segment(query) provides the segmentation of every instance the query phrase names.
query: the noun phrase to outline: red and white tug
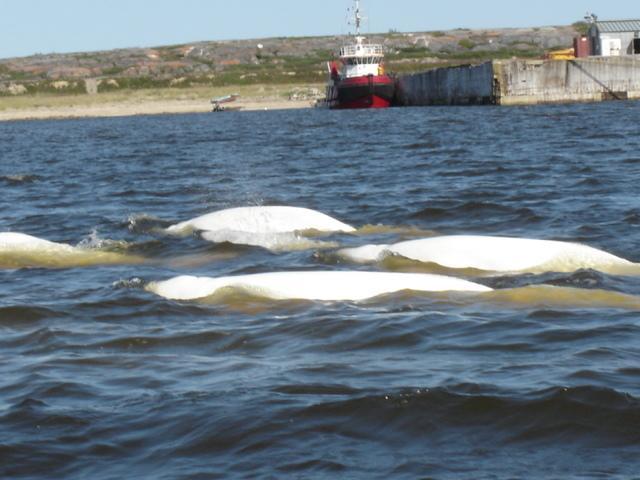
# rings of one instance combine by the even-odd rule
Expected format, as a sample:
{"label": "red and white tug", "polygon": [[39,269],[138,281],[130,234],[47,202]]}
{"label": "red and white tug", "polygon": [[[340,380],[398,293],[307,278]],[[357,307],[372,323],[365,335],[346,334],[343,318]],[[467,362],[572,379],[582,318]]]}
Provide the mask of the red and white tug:
{"label": "red and white tug", "polygon": [[339,61],[333,61],[328,63],[330,78],[326,91],[324,106],[334,109],[378,108],[387,108],[391,105],[395,92],[395,79],[384,72],[384,53],[382,45],[365,43],[365,37],[361,36],[360,31],[362,19],[359,0],[355,0],[354,21],[356,29],[355,44],[345,45],[340,49]]}

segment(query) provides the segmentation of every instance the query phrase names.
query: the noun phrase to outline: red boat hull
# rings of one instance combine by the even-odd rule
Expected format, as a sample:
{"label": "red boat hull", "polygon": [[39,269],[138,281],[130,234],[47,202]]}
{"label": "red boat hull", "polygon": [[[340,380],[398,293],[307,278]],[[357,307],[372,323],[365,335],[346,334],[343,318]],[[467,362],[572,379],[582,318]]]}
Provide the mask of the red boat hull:
{"label": "red boat hull", "polygon": [[356,77],[341,80],[337,85],[337,102],[333,108],[342,109],[383,108],[390,107],[392,103],[395,92],[395,82],[392,77],[385,75]]}

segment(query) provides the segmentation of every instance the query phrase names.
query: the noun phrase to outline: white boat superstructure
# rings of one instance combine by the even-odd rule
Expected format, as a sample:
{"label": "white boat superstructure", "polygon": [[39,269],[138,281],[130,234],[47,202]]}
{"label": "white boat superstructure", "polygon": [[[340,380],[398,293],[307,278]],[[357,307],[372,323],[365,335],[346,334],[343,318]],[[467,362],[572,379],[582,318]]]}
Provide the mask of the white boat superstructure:
{"label": "white boat superstructure", "polygon": [[384,54],[382,45],[372,44],[363,44],[364,37],[356,37],[358,43],[342,47],[340,51],[340,59],[343,65],[341,74],[343,78],[349,78],[373,75],[381,75],[384,73],[381,65],[384,59]]}
{"label": "white boat superstructure", "polygon": [[378,44],[369,44],[365,43],[366,37],[362,36],[360,30],[363,18],[361,13],[360,4],[360,0],[355,0],[354,17],[354,24],[356,29],[355,38],[355,44],[346,45],[341,48],[339,54],[342,65],[341,74],[342,78],[349,78],[373,75],[381,75],[384,73],[381,65],[384,59],[384,50],[382,45]]}
{"label": "white boat superstructure", "polygon": [[363,18],[360,7],[360,0],[354,0],[355,6],[353,12],[353,24],[356,30],[353,43],[343,46],[339,52],[339,60],[328,62],[328,69],[330,77],[327,87],[325,99],[316,104],[321,107],[338,108],[385,108],[390,106],[393,100],[395,92],[395,80],[390,76],[385,74],[383,63],[384,59],[384,47],[380,44],[365,43],[366,38],[362,36],[360,31]]}

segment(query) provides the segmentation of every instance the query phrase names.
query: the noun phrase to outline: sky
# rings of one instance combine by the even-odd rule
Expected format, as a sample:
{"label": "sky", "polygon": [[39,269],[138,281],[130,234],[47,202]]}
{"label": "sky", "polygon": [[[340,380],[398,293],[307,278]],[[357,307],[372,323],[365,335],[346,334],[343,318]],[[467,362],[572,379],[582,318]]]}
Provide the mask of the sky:
{"label": "sky", "polygon": [[[354,3],[350,0],[0,0],[0,59],[43,53],[81,52],[133,47],[147,47],[187,43],[197,41],[342,34],[350,32],[346,22],[346,10]],[[567,25],[582,19],[587,11],[594,12],[602,19],[640,18],[640,2],[636,0],[619,0],[615,2],[587,0],[361,0],[368,18],[363,31],[374,33],[395,30],[402,32],[431,31],[460,28],[528,27],[554,25]]]}

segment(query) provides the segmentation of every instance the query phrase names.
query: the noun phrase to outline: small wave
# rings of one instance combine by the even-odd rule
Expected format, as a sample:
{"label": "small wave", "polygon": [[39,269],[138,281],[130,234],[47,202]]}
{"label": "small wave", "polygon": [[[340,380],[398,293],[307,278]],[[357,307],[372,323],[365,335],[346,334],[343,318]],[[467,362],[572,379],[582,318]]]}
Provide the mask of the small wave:
{"label": "small wave", "polygon": [[378,234],[392,234],[401,235],[407,237],[415,237],[436,236],[438,232],[431,230],[427,230],[414,226],[401,226],[375,225],[367,224],[357,229],[353,234],[359,236],[364,236]]}
{"label": "small wave", "polygon": [[439,148],[441,145],[441,143],[437,141],[426,141],[422,142],[419,142],[406,145],[403,148],[406,150],[433,150]]}
{"label": "small wave", "polygon": [[587,289],[594,289],[601,288],[605,283],[606,278],[604,274],[593,270],[579,270],[570,274],[558,275],[551,278],[545,279],[543,283],[550,285],[562,287],[569,287]]}
{"label": "small wave", "polygon": [[503,305],[511,305],[515,307],[520,307],[544,309],[549,308],[565,308],[569,309],[582,308],[611,308],[635,311],[640,311],[640,297],[601,289],[584,289],[569,287],[559,287],[547,285],[531,285],[531,286],[509,289],[495,290],[482,297],[481,301]]}
{"label": "small wave", "polygon": [[[479,202],[475,201],[446,206],[430,206],[412,214],[411,217],[425,221],[435,222],[452,219],[461,218],[468,220],[471,218],[485,220],[493,218],[499,218],[509,219],[513,221],[526,221],[527,226],[537,222],[541,219],[532,209],[524,207],[516,208],[495,203],[489,202]],[[479,195],[478,191],[475,195]]]}
{"label": "small wave", "polygon": [[53,310],[46,308],[33,306],[19,305],[13,305],[15,306],[0,307],[0,325],[8,326],[11,325],[21,325],[26,323],[35,322],[48,319],[61,317],[61,314]]}
{"label": "small wave", "polygon": [[131,215],[127,220],[125,225],[130,232],[141,234],[161,232],[171,224],[171,223],[150,215],[142,214],[137,215]]}
{"label": "small wave", "polygon": [[40,178],[38,175],[26,174],[15,174],[13,175],[8,175],[0,176],[0,181],[2,181],[8,185],[18,185],[25,184],[34,183],[40,180]]}
{"label": "small wave", "polygon": [[594,445],[608,445],[612,443],[637,442],[638,436],[636,426],[640,418],[640,400],[615,390],[590,387],[565,388],[558,387],[521,396],[513,396],[497,393],[483,393],[483,388],[470,390],[466,386],[459,392],[454,388],[445,388],[403,390],[384,394],[364,394],[357,398],[317,403],[290,415],[299,422],[319,421],[324,424],[338,422],[343,431],[358,432],[359,437],[369,438],[383,431],[385,435],[403,436],[414,440],[439,433],[445,435],[454,428],[458,439],[462,431],[484,433],[496,443],[505,445],[544,441],[552,443],[571,440]]}
{"label": "small wave", "polygon": [[118,240],[104,239],[99,236],[97,230],[93,230],[88,236],[77,244],[76,248],[83,250],[98,250],[121,251],[125,251],[129,249],[130,245],[129,243],[123,240]]}
{"label": "small wave", "polygon": [[454,205],[450,207],[427,207],[413,214],[411,217],[425,219],[438,218],[444,216],[461,215],[473,213],[474,214],[480,213],[484,214],[507,213],[511,213],[515,210],[505,205],[487,202],[467,202],[460,204]]}
{"label": "small wave", "polygon": [[124,279],[117,281],[112,284],[112,287],[116,289],[140,289],[144,288],[145,284],[144,280],[137,277],[129,279]]}
{"label": "small wave", "polygon": [[591,178],[586,178],[579,181],[576,184],[577,187],[599,187],[605,185],[605,181],[604,183],[601,179],[594,177],[589,177]]}

